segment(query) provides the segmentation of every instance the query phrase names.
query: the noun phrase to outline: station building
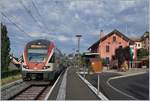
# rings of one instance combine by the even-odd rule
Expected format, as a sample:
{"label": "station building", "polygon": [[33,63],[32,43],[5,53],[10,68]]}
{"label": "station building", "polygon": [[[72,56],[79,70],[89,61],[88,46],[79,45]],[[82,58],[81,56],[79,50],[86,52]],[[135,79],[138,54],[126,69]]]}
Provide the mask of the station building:
{"label": "station building", "polygon": [[116,30],[114,30],[103,37],[101,38],[89,47],[88,50],[90,50],[90,52],[99,53],[101,58],[104,59],[106,59],[107,63],[108,61],[108,64],[111,59],[114,54],[115,56],[115,51],[118,47],[122,47],[123,48],[130,45],[132,42],[133,44],[133,41],[119,31],[115,29]]}

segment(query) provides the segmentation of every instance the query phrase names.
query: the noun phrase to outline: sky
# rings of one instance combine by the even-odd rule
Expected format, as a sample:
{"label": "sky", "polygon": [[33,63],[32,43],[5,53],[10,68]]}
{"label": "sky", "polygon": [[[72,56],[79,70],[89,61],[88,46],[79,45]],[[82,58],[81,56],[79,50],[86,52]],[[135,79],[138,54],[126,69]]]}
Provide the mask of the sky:
{"label": "sky", "polygon": [[87,51],[88,47],[89,47],[100,38],[100,30],[103,30],[104,36],[115,29],[119,30],[121,32],[130,38],[134,37],[138,37],[142,36],[144,32],[148,30],[149,26],[149,0],[0,0],[0,11],[1,13],[0,18],[1,22],[7,26],[8,31],[8,35],[10,39],[11,47],[11,51],[17,58],[21,55],[25,46],[27,42],[40,38],[49,40],[54,42],[57,47],[64,53],[68,54],[70,53],[74,53],[77,48],[77,38],[75,37],[78,33],[82,35],[80,42],[80,51],[83,52]]}

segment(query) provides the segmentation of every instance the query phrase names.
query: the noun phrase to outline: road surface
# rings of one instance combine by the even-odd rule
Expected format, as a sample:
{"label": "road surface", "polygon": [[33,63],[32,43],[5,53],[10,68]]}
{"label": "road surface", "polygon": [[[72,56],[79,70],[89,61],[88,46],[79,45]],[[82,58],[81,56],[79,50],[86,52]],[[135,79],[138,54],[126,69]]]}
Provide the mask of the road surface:
{"label": "road surface", "polygon": [[[149,79],[148,75],[150,75],[147,73],[139,75],[127,77],[116,79],[111,80],[108,82],[109,79],[113,77],[121,76],[121,75],[117,73],[113,73],[107,72],[108,73],[104,72],[106,73],[101,73],[100,76],[100,86],[99,84],[100,90],[108,99],[113,100],[134,100],[134,99],[138,100],[142,100],[149,99]],[[97,75],[95,74],[91,75],[86,75],[86,78],[93,86],[97,88]]]}

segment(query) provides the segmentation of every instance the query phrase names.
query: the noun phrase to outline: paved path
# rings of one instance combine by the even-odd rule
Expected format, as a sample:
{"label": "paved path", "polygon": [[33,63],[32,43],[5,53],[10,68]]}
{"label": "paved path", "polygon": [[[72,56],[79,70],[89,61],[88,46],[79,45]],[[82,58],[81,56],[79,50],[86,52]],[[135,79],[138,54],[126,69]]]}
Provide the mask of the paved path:
{"label": "paved path", "polygon": [[74,68],[70,68],[68,72],[67,79],[66,95],[66,100],[99,100],[99,99],[88,87],[79,77],[76,73],[76,70]]}
{"label": "paved path", "polygon": [[100,100],[96,94],[83,82],[77,74],[75,68],[71,67],[68,69],[69,70],[65,72],[64,75],[62,75],[60,79],[54,88],[54,89],[48,99],[49,100]]}

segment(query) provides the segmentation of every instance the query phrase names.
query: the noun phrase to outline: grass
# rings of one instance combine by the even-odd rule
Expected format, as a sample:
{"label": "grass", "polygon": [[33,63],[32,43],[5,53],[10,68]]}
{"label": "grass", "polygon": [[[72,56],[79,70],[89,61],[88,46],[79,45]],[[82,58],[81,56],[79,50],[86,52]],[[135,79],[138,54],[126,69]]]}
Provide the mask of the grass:
{"label": "grass", "polygon": [[21,74],[16,74],[18,75],[11,76],[4,78],[2,78],[0,82],[2,86],[3,85],[4,85],[12,82],[18,80],[22,78]]}

